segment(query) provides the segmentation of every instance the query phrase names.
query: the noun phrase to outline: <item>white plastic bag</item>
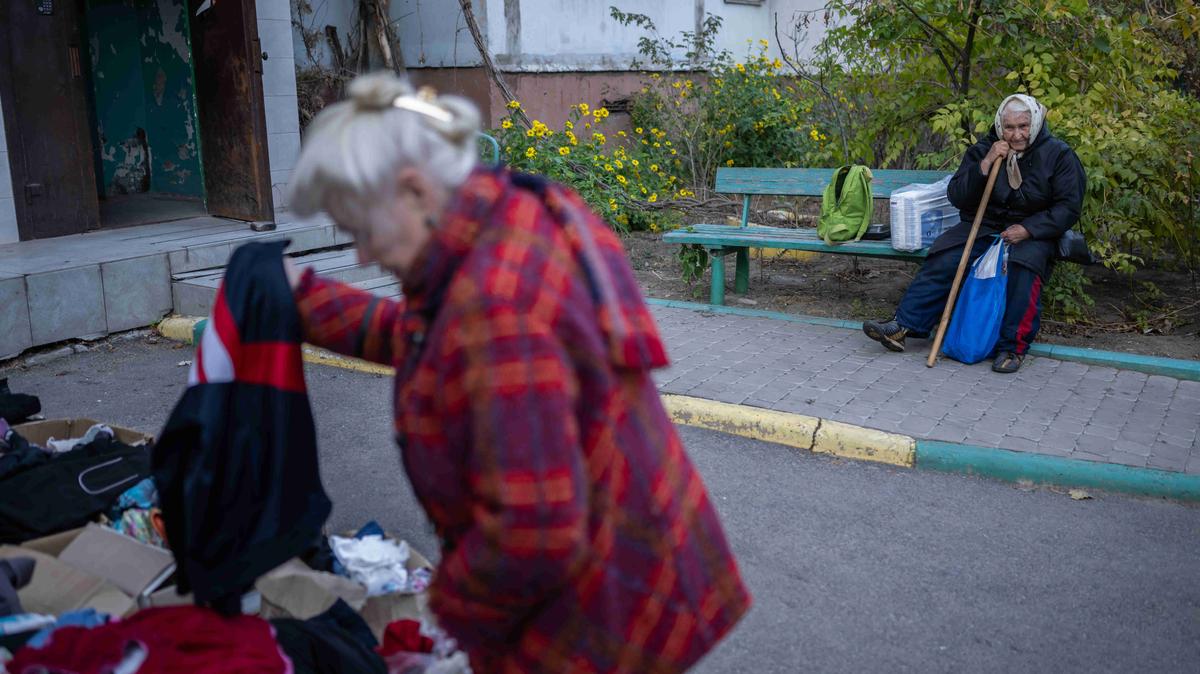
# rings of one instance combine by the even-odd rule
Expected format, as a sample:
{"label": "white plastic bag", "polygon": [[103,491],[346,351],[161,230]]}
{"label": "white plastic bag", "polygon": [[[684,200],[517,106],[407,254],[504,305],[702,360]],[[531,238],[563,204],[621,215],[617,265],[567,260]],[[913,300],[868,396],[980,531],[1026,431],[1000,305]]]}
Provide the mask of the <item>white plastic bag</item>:
{"label": "white plastic bag", "polygon": [[893,191],[890,197],[890,208],[891,244],[894,249],[904,251],[916,251],[928,247],[941,233],[960,222],[959,211],[948,201],[947,190],[951,176],[947,176],[932,184],[912,184]]}

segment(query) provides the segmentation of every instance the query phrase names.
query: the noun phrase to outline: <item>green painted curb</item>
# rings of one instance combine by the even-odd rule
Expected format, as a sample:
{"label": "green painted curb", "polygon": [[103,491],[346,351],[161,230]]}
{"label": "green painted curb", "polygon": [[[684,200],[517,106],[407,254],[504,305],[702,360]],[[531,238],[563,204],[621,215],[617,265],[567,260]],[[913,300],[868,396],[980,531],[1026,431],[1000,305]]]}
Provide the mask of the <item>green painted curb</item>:
{"label": "green painted curb", "polygon": [[[1028,353],[1038,356],[1134,371],[1200,382],[1200,361],[1186,360],[1068,346],[1034,343]],[[647,298],[647,303],[652,305],[729,315],[764,318],[846,329],[861,330],[860,322],[778,312],[654,298]]]}
{"label": "green painted curb", "polygon": [[939,441],[917,440],[915,468],[980,476],[1011,482],[1021,480],[1072,487],[1089,487],[1111,491],[1189,501],[1200,501],[1200,476],[1159,470],[1042,455],[995,448],[987,448]]}

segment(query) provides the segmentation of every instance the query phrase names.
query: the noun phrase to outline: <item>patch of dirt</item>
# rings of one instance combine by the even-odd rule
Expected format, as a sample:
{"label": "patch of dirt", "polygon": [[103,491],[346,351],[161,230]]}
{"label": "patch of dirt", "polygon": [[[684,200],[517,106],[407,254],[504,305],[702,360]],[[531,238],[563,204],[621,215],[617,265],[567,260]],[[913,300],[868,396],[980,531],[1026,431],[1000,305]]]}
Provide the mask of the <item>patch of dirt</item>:
{"label": "patch of dirt", "polygon": [[[1131,278],[1097,266],[1085,270],[1092,283],[1088,290],[1095,302],[1087,326],[1055,322],[1044,314],[1039,342],[1200,361],[1200,291],[1187,273],[1143,269]],[[851,320],[890,318],[918,267],[914,263],[814,253],[808,259],[798,260],[783,256],[751,257],[749,292],[742,296],[733,291],[733,258],[728,258],[726,302],[729,306]],[[708,273],[690,287],[682,280],[678,245],[663,243],[661,233],[639,232],[623,237],[635,274],[646,297],[707,303],[711,278]],[[1154,310],[1146,306],[1142,282],[1153,282],[1163,294]],[[1141,311],[1153,333],[1143,335],[1133,319]],[[686,221],[701,222],[689,215]]]}

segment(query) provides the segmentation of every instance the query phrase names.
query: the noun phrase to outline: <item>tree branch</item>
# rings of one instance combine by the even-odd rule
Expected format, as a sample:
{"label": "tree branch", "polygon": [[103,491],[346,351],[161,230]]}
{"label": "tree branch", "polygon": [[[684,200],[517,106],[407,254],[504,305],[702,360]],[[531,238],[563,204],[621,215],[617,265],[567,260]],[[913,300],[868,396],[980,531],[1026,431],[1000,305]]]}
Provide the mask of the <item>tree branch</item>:
{"label": "tree branch", "polygon": [[[823,83],[809,75],[784,51],[779,30],[778,13],[774,13],[774,30],[777,44],[782,58],[787,65],[802,79],[817,87],[829,101],[834,113],[835,119],[840,131],[839,135],[842,143],[845,161],[851,161],[847,137],[848,133],[846,126],[843,122],[837,100]],[[797,41],[793,38],[793,47],[798,50]]]}
{"label": "tree branch", "polygon": [[[490,51],[480,29],[477,21],[473,12],[472,0],[459,0],[465,21],[483,61],[485,66],[507,103],[514,102],[516,98],[493,61]],[[517,107],[515,111],[518,119],[526,128],[531,128],[531,122],[523,109]]]}

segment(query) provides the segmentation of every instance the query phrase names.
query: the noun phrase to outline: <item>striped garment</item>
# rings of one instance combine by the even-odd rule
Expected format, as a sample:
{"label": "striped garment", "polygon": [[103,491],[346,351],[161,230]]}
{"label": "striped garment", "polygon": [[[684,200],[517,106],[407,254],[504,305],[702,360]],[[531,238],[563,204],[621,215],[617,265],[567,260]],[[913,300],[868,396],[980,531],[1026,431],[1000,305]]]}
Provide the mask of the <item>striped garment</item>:
{"label": "striped garment", "polygon": [[649,370],[667,365],[666,353],[617,238],[569,189],[499,169],[476,171],[459,190],[432,241],[403,281],[407,302],[394,303],[308,272],[296,292],[307,340],[342,353],[396,366],[395,425],[409,479],[445,547],[431,590],[431,605],[443,627],[468,651],[476,672],[681,672],[697,661],[738,621],[751,603],[711,502],[660,401]]}

